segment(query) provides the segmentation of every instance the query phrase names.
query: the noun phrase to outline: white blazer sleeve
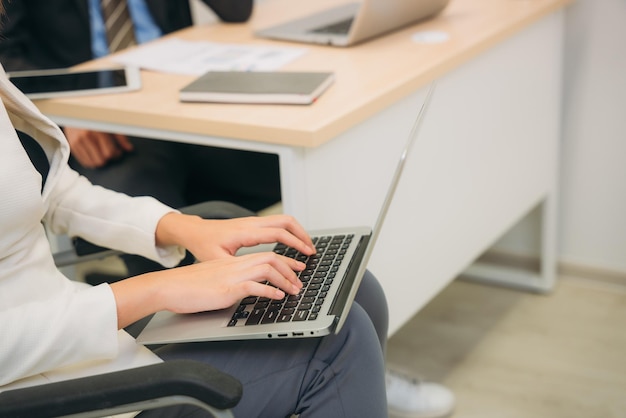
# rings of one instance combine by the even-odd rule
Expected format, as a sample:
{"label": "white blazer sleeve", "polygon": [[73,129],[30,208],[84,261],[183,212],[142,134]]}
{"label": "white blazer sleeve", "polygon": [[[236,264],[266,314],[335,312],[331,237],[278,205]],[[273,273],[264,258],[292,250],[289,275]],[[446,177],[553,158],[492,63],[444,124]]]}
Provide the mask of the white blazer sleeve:
{"label": "white blazer sleeve", "polygon": [[95,244],[133,254],[137,254],[158,262],[167,267],[175,266],[184,256],[184,248],[173,246],[163,248],[155,245],[155,233],[157,224],[164,215],[175,210],[150,197],[132,197],[93,185],[86,179],[65,165],[60,171],[58,181],[50,194],[49,205],[45,220],[54,233],[64,233],[70,236],[79,236]]}

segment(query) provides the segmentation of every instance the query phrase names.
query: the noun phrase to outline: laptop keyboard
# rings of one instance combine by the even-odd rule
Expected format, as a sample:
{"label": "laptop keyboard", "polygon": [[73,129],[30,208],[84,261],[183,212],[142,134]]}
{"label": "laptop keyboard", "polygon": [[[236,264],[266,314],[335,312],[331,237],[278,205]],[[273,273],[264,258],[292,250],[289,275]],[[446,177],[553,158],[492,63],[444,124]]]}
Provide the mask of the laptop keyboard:
{"label": "laptop keyboard", "polygon": [[300,253],[296,250],[279,243],[274,248],[273,252],[305,262],[306,268],[297,274],[303,284],[301,291],[296,295],[287,295],[280,300],[251,296],[243,299],[240,303],[228,324],[229,327],[243,324],[252,325],[280,322],[315,320],[334,280],[354,235],[344,235],[312,237],[317,250],[316,254],[309,256]]}
{"label": "laptop keyboard", "polygon": [[346,35],[349,31],[353,21],[353,17],[345,20],[334,23],[310,30],[309,32],[314,33],[321,34],[342,35]]}

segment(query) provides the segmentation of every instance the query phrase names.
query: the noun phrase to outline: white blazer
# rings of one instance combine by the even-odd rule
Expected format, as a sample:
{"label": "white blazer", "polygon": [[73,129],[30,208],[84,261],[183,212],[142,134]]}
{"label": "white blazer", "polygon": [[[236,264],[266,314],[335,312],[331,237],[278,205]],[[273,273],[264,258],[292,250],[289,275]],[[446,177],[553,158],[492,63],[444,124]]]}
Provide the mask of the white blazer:
{"label": "white blazer", "polygon": [[[93,185],[68,167],[69,147],[60,129],[40,113],[36,107],[11,84],[0,66],[0,98],[4,104],[0,108],[0,386],[41,374],[54,375],[57,370],[70,370],[75,374],[91,374],[89,367],[96,366],[99,372],[157,361],[140,348],[126,333],[118,332],[115,300],[108,284],[92,287],[69,280],[55,267],[42,221],[54,232],[83,237],[97,244],[145,256],[169,267],[178,264],[185,251],[180,247],[158,248],[155,244],[155,230],[158,220],[172,209],[149,197],[132,198]],[[23,131],[36,139],[45,151],[51,166],[45,186],[41,192],[41,177],[31,163],[14,130]],[[124,366],[119,366],[120,349],[125,352]]]}

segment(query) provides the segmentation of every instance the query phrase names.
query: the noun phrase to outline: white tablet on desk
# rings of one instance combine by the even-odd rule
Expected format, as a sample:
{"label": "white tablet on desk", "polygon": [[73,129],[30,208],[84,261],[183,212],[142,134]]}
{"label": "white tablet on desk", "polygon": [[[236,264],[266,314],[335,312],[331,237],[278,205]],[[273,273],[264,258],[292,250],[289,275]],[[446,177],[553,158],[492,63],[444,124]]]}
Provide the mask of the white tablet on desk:
{"label": "white tablet on desk", "polygon": [[55,69],[9,72],[7,77],[30,99],[40,99],[114,93],[133,91],[141,88],[141,78],[139,69],[135,67],[117,67],[113,68],[88,70]]}

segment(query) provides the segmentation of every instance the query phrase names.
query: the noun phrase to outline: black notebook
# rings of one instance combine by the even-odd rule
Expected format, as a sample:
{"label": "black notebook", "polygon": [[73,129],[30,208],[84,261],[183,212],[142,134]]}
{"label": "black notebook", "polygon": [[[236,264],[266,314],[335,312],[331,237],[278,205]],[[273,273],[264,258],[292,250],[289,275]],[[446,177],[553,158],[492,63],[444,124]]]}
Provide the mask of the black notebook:
{"label": "black notebook", "polygon": [[184,102],[254,103],[275,104],[311,104],[334,82],[334,74],[330,72],[277,72],[212,71],[203,75],[180,90],[180,100]]}

